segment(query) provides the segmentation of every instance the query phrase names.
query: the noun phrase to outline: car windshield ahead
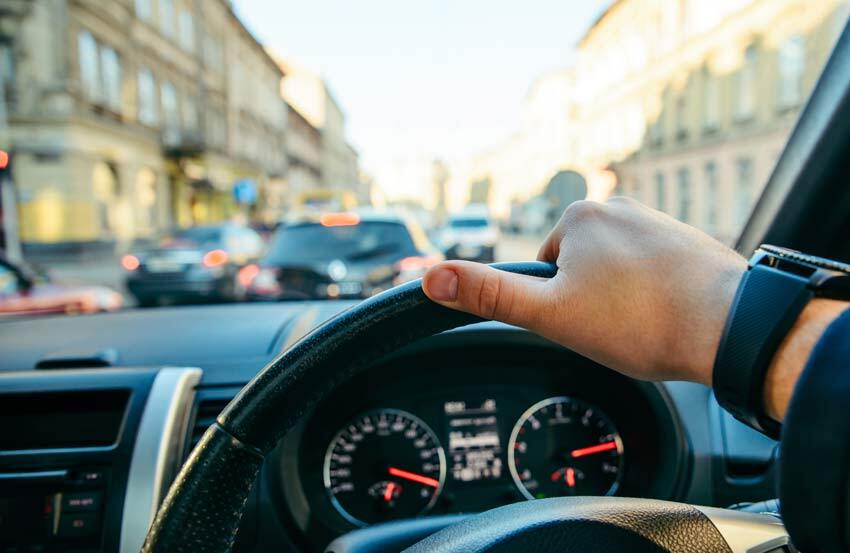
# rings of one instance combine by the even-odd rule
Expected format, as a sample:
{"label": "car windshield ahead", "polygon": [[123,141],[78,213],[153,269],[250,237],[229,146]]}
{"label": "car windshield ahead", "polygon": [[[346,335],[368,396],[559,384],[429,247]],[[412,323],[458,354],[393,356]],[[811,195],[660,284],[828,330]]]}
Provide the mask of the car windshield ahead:
{"label": "car windshield ahead", "polygon": [[223,229],[216,227],[194,227],[169,232],[162,235],[159,241],[159,245],[163,247],[199,247],[212,244],[220,243],[222,240]]}
{"label": "car windshield ahead", "polygon": [[353,225],[327,226],[320,224],[306,224],[281,227],[273,238],[264,262],[270,264],[277,264],[281,263],[296,264],[301,261],[313,262],[318,261],[329,262],[335,260],[358,261],[393,254],[401,254],[413,250],[413,244],[409,233],[402,224],[389,222],[361,222]]}
{"label": "car windshield ahead", "polygon": [[488,221],[484,218],[452,218],[449,223],[450,227],[458,229],[483,228],[488,226]]}
{"label": "car windshield ahead", "polygon": [[[417,276],[444,257],[490,262],[534,259],[540,243],[570,203],[626,195],[695,227],[731,246],[744,226],[849,17],[850,0],[605,0],[517,2],[350,2],[100,0],[96,2],[41,2],[38,9],[0,9],[0,252],[18,269],[48,276],[3,296],[0,311],[69,313],[203,302],[267,301],[296,289],[295,277],[258,269],[264,254],[287,263],[367,259],[410,243],[398,225],[364,223],[355,227],[278,226],[281,221],[318,221],[326,214],[377,213],[422,226],[407,225],[417,249],[388,265],[386,282],[359,282],[352,271],[338,291],[304,287],[303,297],[364,297]],[[344,13],[345,25],[336,25],[328,13]]]}

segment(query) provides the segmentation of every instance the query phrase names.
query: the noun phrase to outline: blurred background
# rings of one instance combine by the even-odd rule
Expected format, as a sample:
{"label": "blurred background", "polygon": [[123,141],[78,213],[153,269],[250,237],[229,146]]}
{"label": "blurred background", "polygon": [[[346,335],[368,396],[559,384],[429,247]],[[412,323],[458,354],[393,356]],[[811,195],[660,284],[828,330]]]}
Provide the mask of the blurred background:
{"label": "blurred background", "polygon": [[740,231],[850,13],[850,0],[536,0],[527,3],[436,0],[428,3],[250,0],[0,0],[0,314],[74,313],[190,302],[362,298],[417,276],[440,259],[533,260],[543,235],[570,202],[627,194],[731,244]]}

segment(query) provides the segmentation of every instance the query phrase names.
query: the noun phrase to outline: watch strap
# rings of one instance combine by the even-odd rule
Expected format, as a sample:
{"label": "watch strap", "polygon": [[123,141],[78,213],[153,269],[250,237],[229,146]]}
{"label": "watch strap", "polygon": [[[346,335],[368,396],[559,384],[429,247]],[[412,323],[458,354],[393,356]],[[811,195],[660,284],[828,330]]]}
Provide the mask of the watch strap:
{"label": "watch strap", "polygon": [[814,295],[809,283],[809,279],[765,265],[756,264],[743,275],[728,315],[713,368],[713,385],[716,397],[721,406],[746,424],[774,438],[778,438],[781,428],[781,424],[767,416],[764,409],[764,381],[768,368],[775,353],[801,312]]}

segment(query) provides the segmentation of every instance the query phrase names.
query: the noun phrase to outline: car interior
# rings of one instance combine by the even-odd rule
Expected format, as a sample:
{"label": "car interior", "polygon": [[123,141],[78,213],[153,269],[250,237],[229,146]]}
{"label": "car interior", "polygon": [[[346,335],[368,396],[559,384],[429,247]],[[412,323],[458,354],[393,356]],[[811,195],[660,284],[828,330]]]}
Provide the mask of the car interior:
{"label": "car interior", "polygon": [[[679,515],[654,513],[656,499],[699,508],[716,526],[732,551],[791,551],[776,514],[777,443],[744,425],[719,407],[708,387],[688,382],[644,382],[628,378],[523,329],[461,315],[428,302],[417,279],[364,300],[261,302],[136,309],[74,317],[22,318],[0,326],[0,535],[49,535],[57,551],[140,551],[150,531],[152,551],[224,551],[234,530],[233,551],[345,552],[430,550],[416,543],[461,522],[468,524],[432,551],[499,550],[483,536],[537,535],[592,545],[593,534],[568,525],[549,535],[546,521],[565,516],[550,500],[564,496],[637,498],[630,503],[589,503],[571,517],[593,519],[600,508],[663,518],[656,531],[670,540],[684,539],[683,550],[699,550],[704,530],[673,523]],[[850,33],[844,31],[736,245],[745,256],[767,241],[835,259],[850,260],[850,163]],[[567,465],[553,467],[549,461],[555,440],[541,420],[571,428]],[[554,267],[530,261],[500,265],[504,269],[548,278]],[[375,465],[387,477],[374,479]]]}

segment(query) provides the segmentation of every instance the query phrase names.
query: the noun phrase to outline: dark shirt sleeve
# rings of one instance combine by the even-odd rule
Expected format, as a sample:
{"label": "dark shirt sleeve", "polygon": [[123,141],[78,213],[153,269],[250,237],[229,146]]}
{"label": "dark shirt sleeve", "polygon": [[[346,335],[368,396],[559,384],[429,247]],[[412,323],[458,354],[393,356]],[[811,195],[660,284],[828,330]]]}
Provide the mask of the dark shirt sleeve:
{"label": "dark shirt sleeve", "polygon": [[783,518],[792,540],[799,549],[807,553],[820,552],[850,552],[850,310],[847,310],[830,325],[815,347],[794,391],[783,426],[781,445],[779,491]]}

